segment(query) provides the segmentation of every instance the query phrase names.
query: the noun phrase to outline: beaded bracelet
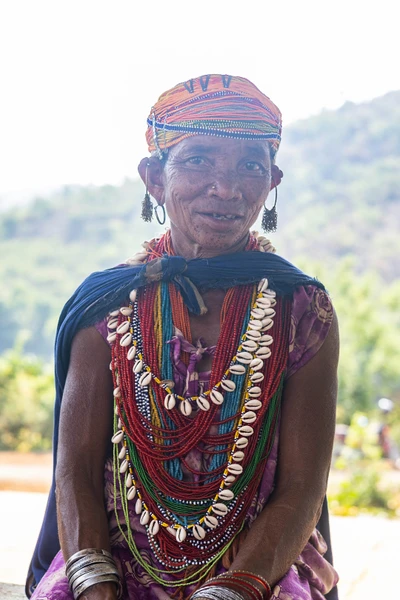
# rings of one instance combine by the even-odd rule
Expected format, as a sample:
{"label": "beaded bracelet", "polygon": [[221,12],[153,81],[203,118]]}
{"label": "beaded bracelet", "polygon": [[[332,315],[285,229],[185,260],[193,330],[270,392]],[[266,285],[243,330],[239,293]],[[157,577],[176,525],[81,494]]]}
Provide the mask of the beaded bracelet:
{"label": "beaded bracelet", "polygon": [[248,600],[264,600],[264,596],[260,590],[248,582],[237,579],[231,579],[227,577],[224,577],[220,585],[228,584],[229,588],[237,591]]}
{"label": "beaded bracelet", "polygon": [[235,577],[248,577],[260,583],[264,590],[267,595],[271,595],[271,588],[267,580],[261,576],[245,570],[234,570],[229,572],[227,573],[229,573]]}
{"label": "beaded bracelet", "polygon": [[236,589],[240,592],[244,592],[245,595],[249,596],[251,600],[264,600],[264,595],[262,591],[258,588],[249,582],[245,581],[238,577],[231,577],[225,576],[221,578],[221,585],[228,584],[230,588]]}
{"label": "beaded bracelet", "polygon": [[[243,593],[252,600],[267,600],[271,594],[271,588],[266,579],[261,576],[245,570],[232,570],[224,573],[205,582],[198,591],[206,589],[209,585],[216,586],[223,586],[228,584],[231,589],[235,589],[243,595]],[[261,586],[262,590],[251,582],[246,580],[247,578],[256,582]]]}
{"label": "beaded bracelet", "polygon": [[235,593],[237,593],[245,600],[264,600],[264,596],[260,589],[259,589],[250,583],[237,578],[233,578],[223,575],[211,579],[206,582],[196,591],[196,595],[203,595],[203,591],[205,592],[212,588],[228,589]]}

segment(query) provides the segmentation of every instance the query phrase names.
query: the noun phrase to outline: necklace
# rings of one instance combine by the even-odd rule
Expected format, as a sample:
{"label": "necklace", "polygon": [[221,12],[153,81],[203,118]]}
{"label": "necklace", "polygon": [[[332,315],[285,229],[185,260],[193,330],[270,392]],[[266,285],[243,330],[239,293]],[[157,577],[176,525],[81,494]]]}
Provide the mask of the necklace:
{"label": "necklace", "polygon": [[[243,526],[244,518],[258,485],[272,444],[278,412],[287,347],[285,335],[273,334],[276,318],[280,322],[287,321],[287,303],[279,301],[264,279],[256,286],[234,288],[222,327],[210,379],[210,388],[197,396],[184,397],[174,393],[172,367],[165,342],[172,337],[173,315],[168,283],[153,284],[138,293],[135,289],[131,292],[129,305],[111,313],[108,322],[113,349],[111,366],[115,383],[116,431],[113,435],[115,468],[128,523],[128,505],[134,503],[134,508],[147,532],[152,549],[159,561],[174,573],[192,565],[197,567],[193,576],[200,577],[221,555]],[[203,445],[211,458],[207,470],[198,474],[198,486],[182,480],[181,465],[188,452]],[[125,536],[133,553],[137,555],[132,533]],[[162,252],[163,240],[155,246],[155,253]],[[157,577],[156,569],[149,567],[152,576]],[[210,432],[211,427],[218,429],[216,435]],[[194,406],[198,412],[192,416]]]}

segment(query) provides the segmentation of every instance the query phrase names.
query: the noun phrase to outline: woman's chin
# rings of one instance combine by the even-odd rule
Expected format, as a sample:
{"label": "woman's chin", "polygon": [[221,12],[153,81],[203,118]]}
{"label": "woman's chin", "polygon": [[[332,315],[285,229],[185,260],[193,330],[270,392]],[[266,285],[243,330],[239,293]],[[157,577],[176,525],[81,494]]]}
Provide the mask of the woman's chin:
{"label": "woman's chin", "polygon": [[197,227],[203,230],[209,230],[213,233],[226,234],[230,234],[234,233],[236,235],[241,228],[243,228],[243,217],[236,217],[228,218],[222,215],[204,214],[206,213],[196,215]]}
{"label": "woman's chin", "polygon": [[205,218],[194,218],[191,224],[185,230],[179,229],[171,223],[172,242],[175,251],[186,258],[209,257],[241,251],[245,248],[248,238],[249,231],[243,227],[243,220],[240,224],[236,221],[222,220],[204,217]]}

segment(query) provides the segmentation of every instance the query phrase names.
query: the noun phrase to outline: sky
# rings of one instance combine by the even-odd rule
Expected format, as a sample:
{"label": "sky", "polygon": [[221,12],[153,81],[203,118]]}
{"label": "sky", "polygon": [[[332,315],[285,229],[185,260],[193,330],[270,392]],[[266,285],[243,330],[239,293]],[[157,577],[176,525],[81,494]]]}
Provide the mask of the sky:
{"label": "sky", "polygon": [[144,138],[147,114],[160,94],[177,83],[207,73],[226,73],[248,77],[281,108],[285,124],[341,105],[346,101],[363,102],[400,87],[397,0],[334,0],[274,0],[229,0],[106,0],[0,0],[0,200],[8,195],[22,195],[73,183],[90,184],[119,183],[126,177],[136,177],[138,161],[147,154]]}

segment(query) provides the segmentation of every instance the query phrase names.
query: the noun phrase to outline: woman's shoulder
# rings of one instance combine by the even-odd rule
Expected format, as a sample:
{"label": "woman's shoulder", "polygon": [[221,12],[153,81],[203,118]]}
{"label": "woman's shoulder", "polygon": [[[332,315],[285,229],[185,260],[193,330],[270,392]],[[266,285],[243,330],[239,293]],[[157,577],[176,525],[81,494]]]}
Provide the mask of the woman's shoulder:
{"label": "woman's shoulder", "polygon": [[329,295],[325,290],[315,285],[307,285],[297,287],[294,292],[293,297],[290,332],[289,349],[288,376],[290,376],[309,361],[318,351],[322,345],[330,329],[334,316],[333,304]]}
{"label": "woman's shoulder", "polygon": [[331,298],[326,290],[316,285],[305,285],[303,286],[299,286],[294,290],[293,301],[292,315],[295,319],[299,320],[306,314],[313,316],[321,322],[324,323],[332,323],[334,311]]}

